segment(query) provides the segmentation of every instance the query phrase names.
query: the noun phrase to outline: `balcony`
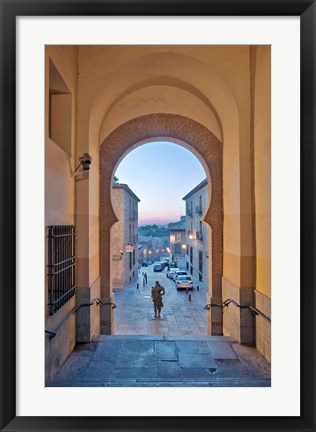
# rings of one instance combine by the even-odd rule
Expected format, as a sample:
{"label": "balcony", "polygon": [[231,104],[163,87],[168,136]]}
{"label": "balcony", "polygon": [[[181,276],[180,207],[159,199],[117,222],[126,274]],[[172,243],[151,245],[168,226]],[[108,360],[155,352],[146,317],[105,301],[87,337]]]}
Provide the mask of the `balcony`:
{"label": "balcony", "polygon": [[202,207],[198,206],[196,208],[196,214],[197,214],[201,215],[203,212],[203,211]]}
{"label": "balcony", "polygon": [[196,232],[196,239],[200,241],[203,241],[203,234],[200,232]]}

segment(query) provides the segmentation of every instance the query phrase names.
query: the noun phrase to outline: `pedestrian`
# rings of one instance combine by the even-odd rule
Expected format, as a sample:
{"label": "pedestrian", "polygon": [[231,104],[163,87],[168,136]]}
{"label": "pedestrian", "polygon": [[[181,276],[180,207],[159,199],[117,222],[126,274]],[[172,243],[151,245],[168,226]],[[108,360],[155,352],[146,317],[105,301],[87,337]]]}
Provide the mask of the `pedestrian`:
{"label": "pedestrian", "polygon": [[145,272],[144,277],[145,277],[146,287],[147,285],[147,273]]}
{"label": "pedestrian", "polygon": [[145,281],[146,283],[145,277],[143,277],[143,287],[145,287]]}
{"label": "pedestrian", "polygon": [[154,308],[155,318],[157,317],[161,318],[160,317],[161,310],[163,306],[162,296],[165,295],[165,289],[164,287],[160,285],[159,281],[156,281],[155,283],[156,285],[152,287],[151,296],[154,304]]}

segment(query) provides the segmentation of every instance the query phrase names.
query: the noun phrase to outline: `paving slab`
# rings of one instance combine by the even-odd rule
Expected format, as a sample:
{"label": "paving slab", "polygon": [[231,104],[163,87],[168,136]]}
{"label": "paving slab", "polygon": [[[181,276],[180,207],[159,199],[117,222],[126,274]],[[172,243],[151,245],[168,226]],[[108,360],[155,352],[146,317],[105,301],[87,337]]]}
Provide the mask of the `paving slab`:
{"label": "paving slab", "polygon": [[236,354],[233,350],[230,343],[226,342],[222,342],[218,341],[220,342],[207,342],[207,344],[212,354],[215,359],[236,359],[238,358]]}
{"label": "paving slab", "polygon": [[205,368],[195,368],[191,367],[193,368],[183,368],[181,369],[183,378],[188,379],[194,379],[196,380],[205,379],[209,380],[211,376],[209,369]]}
{"label": "paving slab", "polygon": [[170,378],[174,379],[178,379],[181,378],[181,369],[178,362],[176,361],[158,361],[157,364],[157,372],[156,374],[158,378],[170,379]]}
{"label": "paving slab", "polygon": [[125,355],[120,354],[117,359],[115,363],[115,368],[127,368],[125,369],[134,368],[139,368],[154,367],[155,365],[155,357],[153,354],[147,355],[139,355],[135,354]]}
{"label": "paving slab", "polygon": [[204,368],[217,369],[217,365],[214,359],[211,354],[183,354],[179,353],[179,362],[181,367],[186,368]]}
{"label": "paving slab", "polygon": [[151,340],[138,340],[138,337],[127,341],[123,341],[120,347],[120,352],[126,354],[126,355],[131,354],[135,354],[135,353],[139,356],[151,354],[155,353],[154,352],[154,342]]}
{"label": "paving slab", "polygon": [[110,378],[112,376],[114,368],[114,364],[110,362],[106,361],[99,361],[95,362],[91,362],[90,367],[86,369],[84,374],[83,376],[84,380],[93,379],[101,380]]}
{"label": "paving slab", "polygon": [[170,342],[164,341],[155,341],[155,353],[158,360],[178,360],[178,357],[177,350],[175,342],[171,341]]}
{"label": "paving slab", "polygon": [[93,356],[93,360],[96,361],[108,360],[113,361],[117,359],[121,346],[122,342],[118,340],[107,340],[107,341],[103,343],[99,343],[95,352]]}
{"label": "paving slab", "polygon": [[207,354],[205,353],[210,353],[210,350],[208,345],[206,341],[195,341],[189,340],[191,341],[177,341],[175,342],[177,349],[179,353],[184,353],[188,354],[193,353],[202,353]]}
{"label": "paving slab", "polygon": [[88,356],[84,354],[78,353],[73,353],[67,360],[56,376],[56,380],[61,380],[77,378],[84,376],[86,370],[91,362],[92,356]]}
{"label": "paving slab", "polygon": [[154,367],[140,367],[142,368],[136,367],[138,368],[115,368],[113,371],[113,378],[118,379],[134,379],[147,378],[154,379],[156,375],[156,371]]}

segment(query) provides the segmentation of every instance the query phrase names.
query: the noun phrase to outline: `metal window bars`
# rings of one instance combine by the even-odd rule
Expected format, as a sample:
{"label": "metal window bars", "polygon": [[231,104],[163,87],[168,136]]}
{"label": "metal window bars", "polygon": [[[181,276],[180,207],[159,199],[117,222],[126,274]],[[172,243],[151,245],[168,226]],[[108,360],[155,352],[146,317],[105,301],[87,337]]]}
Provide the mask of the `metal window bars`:
{"label": "metal window bars", "polygon": [[48,300],[49,314],[52,315],[58,310],[74,296],[76,288],[75,269],[76,264],[75,253],[75,226],[71,225],[48,226]]}

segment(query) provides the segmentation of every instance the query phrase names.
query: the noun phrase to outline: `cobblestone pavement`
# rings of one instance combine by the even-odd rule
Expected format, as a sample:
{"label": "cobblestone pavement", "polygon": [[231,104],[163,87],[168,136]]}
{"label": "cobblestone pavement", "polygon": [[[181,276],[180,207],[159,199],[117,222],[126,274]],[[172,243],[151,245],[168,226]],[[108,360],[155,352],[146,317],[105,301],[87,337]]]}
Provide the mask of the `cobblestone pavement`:
{"label": "cobblestone pavement", "polygon": [[[166,269],[161,272],[153,272],[153,265],[140,268],[138,280],[128,286],[124,289],[114,289],[115,296],[114,301],[117,306],[115,310],[114,335],[185,335],[198,336],[207,335],[207,313],[204,309],[206,301],[207,286],[193,278],[194,286],[199,288],[188,292],[181,290],[177,291],[174,281],[166,277]],[[162,316],[160,320],[153,317],[153,303],[151,299],[151,289],[157,279],[166,289],[166,293],[163,297],[164,306],[162,310]],[[148,276],[148,281],[147,286],[143,284],[142,272],[146,272]],[[137,281],[139,284],[139,289],[137,289]]]}

